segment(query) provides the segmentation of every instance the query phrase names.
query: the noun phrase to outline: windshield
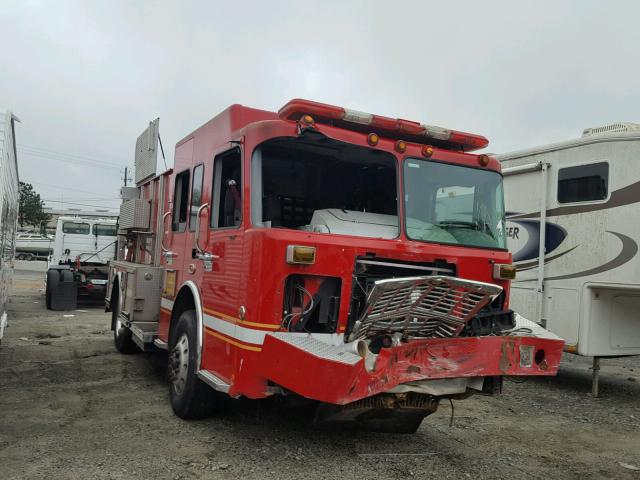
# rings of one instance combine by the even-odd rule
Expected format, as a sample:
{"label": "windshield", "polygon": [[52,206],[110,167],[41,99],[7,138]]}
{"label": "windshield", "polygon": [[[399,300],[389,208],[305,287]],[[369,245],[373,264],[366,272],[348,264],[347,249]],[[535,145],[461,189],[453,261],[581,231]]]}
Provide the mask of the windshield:
{"label": "windshield", "polygon": [[504,233],[504,207],[501,175],[494,171],[413,158],[404,161],[405,208],[407,236],[413,240],[490,248],[506,249],[506,239]]}
{"label": "windshield", "polygon": [[391,239],[398,236],[396,158],[389,153],[312,135],[305,135],[295,138],[275,138],[261,144],[254,152],[252,162],[252,223],[259,227],[297,229],[311,232]]}

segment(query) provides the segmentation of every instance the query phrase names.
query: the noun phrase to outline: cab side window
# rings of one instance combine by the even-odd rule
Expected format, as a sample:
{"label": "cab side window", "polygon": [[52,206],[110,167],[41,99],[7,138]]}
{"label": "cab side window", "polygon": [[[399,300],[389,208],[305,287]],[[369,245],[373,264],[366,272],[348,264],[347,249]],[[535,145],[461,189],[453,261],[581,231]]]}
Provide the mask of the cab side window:
{"label": "cab side window", "polygon": [[183,232],[186,227],[187,220],[189,184],[189,169],[177,175],[175,179],[173,202],[172,221],[172,230],[174,231]]}
{"label": "cab side window", "polygon": [[202,164],[195,167],[193,171],[193,176],[191,196],[190,216],[189,223],[189,231],[195,231],[196,227],[197,217],[199,208],[202,204],[202,191],[203,181],[204,165]]}
{"label": "cab side window", "polygon": [[240,226],[242,218],[242,194],[241,153],[239,147],[215,156],[214,163],[213,188],[213,206],[211,209],[211,228],[231,228]]}

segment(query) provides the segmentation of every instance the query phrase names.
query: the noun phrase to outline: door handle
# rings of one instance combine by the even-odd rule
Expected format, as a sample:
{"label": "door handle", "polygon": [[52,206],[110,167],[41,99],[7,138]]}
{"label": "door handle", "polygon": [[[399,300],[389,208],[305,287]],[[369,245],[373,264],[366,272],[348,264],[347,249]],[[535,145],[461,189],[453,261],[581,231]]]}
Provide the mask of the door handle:
{"label": "door handle", "polygon": [[216,257],[203,249],[200,245],[200,235],[201,215],[202,211],[209,208],[209,204],[204,202],[198,209],[196,219],[196,223],[194,241],[194,249],[196,250],[198,258],[203,255],[211,255],[214,257]]}
{"label": "door handle", "polygon": [[172,212],[168,211],[163,215],[162,219],[162,223],[161,242],[161,250],[165,253],[169,251],[167,247],[165,247],[164,242],[164,234],[165,230],[164,229],[167,217],[168,217],[172,216]]}

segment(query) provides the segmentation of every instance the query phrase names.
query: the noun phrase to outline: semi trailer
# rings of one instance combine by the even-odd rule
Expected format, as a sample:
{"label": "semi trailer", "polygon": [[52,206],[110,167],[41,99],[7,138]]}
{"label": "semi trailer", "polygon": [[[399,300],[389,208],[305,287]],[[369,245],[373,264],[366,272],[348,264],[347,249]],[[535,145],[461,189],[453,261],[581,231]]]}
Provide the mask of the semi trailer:
{"label": "semi trailer", "polygon": [[20,120],[9,111],[0,110],[0,342],[7,324],[7,304],[14,266],[15,243],[19,198],[19,186],[15,129],[15,123]]}

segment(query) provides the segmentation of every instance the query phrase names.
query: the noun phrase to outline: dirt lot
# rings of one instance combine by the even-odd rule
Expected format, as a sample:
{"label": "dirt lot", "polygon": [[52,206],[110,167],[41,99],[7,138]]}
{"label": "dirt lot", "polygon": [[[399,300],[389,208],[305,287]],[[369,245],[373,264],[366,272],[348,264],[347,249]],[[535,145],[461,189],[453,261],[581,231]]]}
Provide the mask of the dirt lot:
{"label": "dirt lot", "polygon": [[601,398],[591,398],[589,360],[567,356],[558,378],[531,380],[524,383],[507,382],[502,397],[475,397],[455,404],[454,426],[449,426],[451,408],[446,402],[435,415],[427,418],[416,435],[402,435],[316,431],[301,418],[268,402],[233,401],[226,413],[201,421],[185,422],[173,416],[167,398],[165,378],[166,357],[160,354],[119,355],[113,348],[108,316],[99,306],[82,306],[76,312],[47,312],[43,301],[43,264],[18,262],[10,313],[10,324],[0,350],[0,479],[38,478],[107,479],[151,478],[162,479],[233,478],[253,479],[346,478],[630,478],[640,478],[640,447],[640,358],[602,361]]}

